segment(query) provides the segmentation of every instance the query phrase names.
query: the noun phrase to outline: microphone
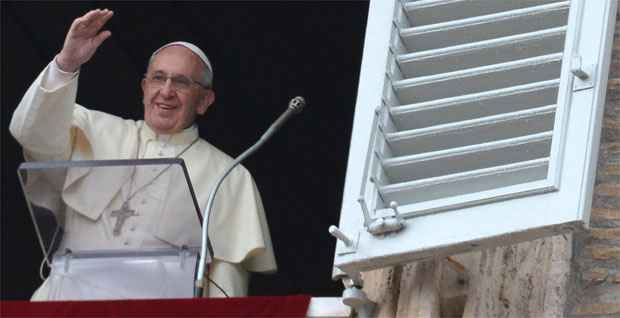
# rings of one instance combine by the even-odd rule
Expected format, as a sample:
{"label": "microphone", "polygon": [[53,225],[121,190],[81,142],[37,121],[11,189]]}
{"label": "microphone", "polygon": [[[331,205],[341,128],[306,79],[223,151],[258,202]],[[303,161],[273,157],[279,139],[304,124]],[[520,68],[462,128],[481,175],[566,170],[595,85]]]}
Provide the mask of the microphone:
{"label": "microphone", "polygon": [[266,140],[270,138],[290,117],[302,111],[306,104],[305,100],[302,96],[297,96],[290,100],[287,108],[284,113],[280,115],[280,116],[269,128],[261,137],[257,143],[257,144],[261,142],[261,140]]}
{"label": "microphone", "polygon": [[228,176],[233,169],[262,146],[276,131],[280,129],[287,120],[294,115],[302,111],[306,104],[305,98],[298,96],[290,100],[287,108],[276,120],[259,139],[257,142],[236,158],[218,179],[208,197],[207,206],[203,215],[201,252],[198,267],[195,279],[194,294],[195,298],[201,297],[205,286],[205,265],[213,260],[213,252],[211,248],[207,248],[211,245],[208,236],[208,231],[210,216],[215,196],[224,179]]}

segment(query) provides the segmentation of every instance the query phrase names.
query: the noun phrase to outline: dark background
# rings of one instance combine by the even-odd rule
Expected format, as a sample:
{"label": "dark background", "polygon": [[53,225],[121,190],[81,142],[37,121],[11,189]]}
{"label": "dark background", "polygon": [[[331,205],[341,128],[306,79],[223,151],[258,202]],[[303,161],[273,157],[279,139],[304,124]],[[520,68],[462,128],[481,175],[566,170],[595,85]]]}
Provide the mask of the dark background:
{"label": "dark background", "polygon": [[330,281],[335,243],[327,231],[329,225],[338,223],[362,51],[368,4],[360,1],[254,2],[109,2],[91,1],[60,3],[40,2],[3,2],[1,6],[1,133],[2,137],[1,260],[1,299],[28,299],[39,284],[38,271],[41,255],[16,175],[16,169],[22,160],[21,149],[7,131],[10,118],[22,95],[35,78],[61,48],[66,32],[73,19],[94,8],[110,8],[116,13],[106,26],[112,33],[90,62],[83,66],[80,75],[78,102],[91,108],[134,119],[142,118],[140,81],[151,53],[162,44],[176,40],[190,41],[202,48],[210,58],[215,70],[216,103],[198,122],[201,136],[232,156],[236,156],[253,143],[285,108],[290,98],[297,95],[305,96],[310,106],[285,126],[266,146],[246,161],[245,165],[253,174],[263,197],[279,268],[276,275],[253,275],[250,288],[250,295],[310,294],[314,296],[335,296],[341,293],[341,283]]}

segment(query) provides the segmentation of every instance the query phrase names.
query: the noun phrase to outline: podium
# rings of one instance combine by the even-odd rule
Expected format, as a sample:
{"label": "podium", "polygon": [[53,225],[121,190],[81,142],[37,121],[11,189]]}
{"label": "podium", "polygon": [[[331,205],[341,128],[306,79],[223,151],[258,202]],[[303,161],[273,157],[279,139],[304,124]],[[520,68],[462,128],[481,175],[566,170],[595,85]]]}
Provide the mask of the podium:
{"label": "podium", "polygon": [[[36,296],[40,300],[101,300],[187,298],[192,298],[200,243],[202,218],[186,167],[182,159],[142,159],[138,160],[116,160],[29,162],[22,163],[18,169],[19,177],[43,254],[43,260],[50,268],[50,274]],[[207,255],[207,263],[211,262],[211,255]]]}

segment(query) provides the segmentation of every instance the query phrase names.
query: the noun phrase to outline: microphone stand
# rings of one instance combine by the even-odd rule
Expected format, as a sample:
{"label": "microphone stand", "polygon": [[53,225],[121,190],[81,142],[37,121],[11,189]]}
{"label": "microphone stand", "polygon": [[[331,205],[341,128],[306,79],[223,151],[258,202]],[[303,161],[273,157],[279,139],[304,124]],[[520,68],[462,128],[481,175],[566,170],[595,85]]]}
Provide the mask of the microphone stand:
{"label": "microphone stand", "polygon": [[298,96],[291,100],[288,107],[259,139],[256,143],[236,158],[219,178],[209,195],[204,215],[202,227],[202,237],[201,250],[197,274],[196,275],[194,290],[194,298],[202,297],[205,285],[205,269],[207,261],[207,255],[209,255],[209,259],[213,260],[213,251],[209,248],[208,231],[210,216],[216,194],[223,181],[235,167],[261,147],[291,116],[301,111],[306,104],[303,97]]}

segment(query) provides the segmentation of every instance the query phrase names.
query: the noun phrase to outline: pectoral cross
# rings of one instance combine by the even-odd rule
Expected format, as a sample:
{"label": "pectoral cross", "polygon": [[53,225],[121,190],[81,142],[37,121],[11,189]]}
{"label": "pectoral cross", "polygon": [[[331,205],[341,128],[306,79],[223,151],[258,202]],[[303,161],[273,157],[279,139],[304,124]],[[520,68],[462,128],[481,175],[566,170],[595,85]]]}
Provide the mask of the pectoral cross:
{"label": "pectoral cross", "polygon": [[125,222],[129,217],[134,216],[136,215],[135,210],[131,210],[129,206],[128,202],[124,202],[120,209],[112,211],[111,213],[111,217],[116,217],[116,222],[113,231],[113,235],[116,236],[120,235],[121,229]]}

